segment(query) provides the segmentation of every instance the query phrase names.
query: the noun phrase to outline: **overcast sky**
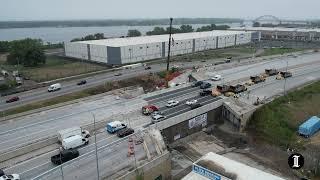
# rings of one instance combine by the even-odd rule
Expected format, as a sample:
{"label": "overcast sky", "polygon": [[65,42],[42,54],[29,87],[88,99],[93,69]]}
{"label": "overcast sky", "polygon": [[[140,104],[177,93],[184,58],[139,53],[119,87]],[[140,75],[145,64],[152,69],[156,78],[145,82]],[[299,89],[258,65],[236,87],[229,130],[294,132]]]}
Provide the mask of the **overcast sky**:
{"label": "overcast sky", "polygon": [[283,18],[290,19],[315,19],[320,18],[320,0],[0,0],[0,21],[15,20],[53,20],[86,19],[116,19],[149,18],[185,17],[215,17],[254,18],[263,15],[272,15]]}

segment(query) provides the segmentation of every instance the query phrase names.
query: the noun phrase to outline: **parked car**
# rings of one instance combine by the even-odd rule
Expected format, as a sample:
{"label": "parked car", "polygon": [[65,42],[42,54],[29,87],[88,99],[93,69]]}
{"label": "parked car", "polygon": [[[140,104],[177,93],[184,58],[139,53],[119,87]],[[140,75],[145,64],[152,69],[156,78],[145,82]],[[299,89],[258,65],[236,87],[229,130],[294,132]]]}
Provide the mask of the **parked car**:
{"label": "parked car", "polygon": [[56,91],[61,89],[61,84],[59,83],[55,83],[57,84],[53,84],[49,86],[48,91],[49,92],[51,92]]}
{"label": "parked car", "polygon": [[206,82],[206,83],[201,84],[200,89],[206,89],[211,87],[211,84]]}
{"label": "parked car", "polygon": [[178,105],[179,103],[180,102],[175,100],[171,100],[167,102],[166,107],[173,107]]}
{"label": "parked car", "polygon": [[10,175],[4,175],[0,177],[0,180],[20,180],[20,176],[17,174],[12,174]]}
{"label": "parked car", "polygon": [[[78,150],[74,149],[70,150],[65,150],[58,154],[51,157],[51,161],[53,164],[60,165],[60,164],[71,160],[78,157],[79,155],[79,154]],[[61,156],[61,160],[60,158]]]}
{"label": "parked car", "polygon": [[193,104],[189,107],[191,107],[191,109],[195,109],[200,107],[203,106],[199,103],[195,103],[197,104]]}
{"label": "parked car", "polygon": [[200,92],[200,96],[204,96],[211,95],[212,94],[212,90],[206,89],[204,89],[204,90]]}
{"label": "parked car", "polygon": [[197,100],[195,99],[191,100],[186,101],[186,105],[190,105],[198,103],[197,102]]}
{"label": "parked car", "polygon": [[221,80],[222,76],[221,78],[221,75],[216,75],[210,79],[213,81],[217,81]]}
{"label": "parked car", "polygon": [[85,80],[81,80],[81,81],[76,84],[79,85],[83,85],[87,83],[87,81]]}
{"label": "parked car", "polygon": [[117,132],[117,136],[120,137],[124,137],[134,133],[134,130],[131,128],[125,128]]}
{"label": "parked car", "polygon": [[152,69],[150,68],[152,67],[148,66],[144,68],[146,69],[144,70],[147,70]]}
{"label": "parked car", "polygon": [[6,103],[9,103],[14,102],[19,100],[19,97],[17,96],[13,96],[15,97],[12,97],[6,100]]}
{"label": "parked car", "polygon": [[203,83],[203,81],[196,81],[198,82],[194,82],[191,86],[193,87],[197,87],[202,85]]}
{"label": "parked car", "polygon": [[121,76],[123,74],[119,72],[114,75],[116,76]]}

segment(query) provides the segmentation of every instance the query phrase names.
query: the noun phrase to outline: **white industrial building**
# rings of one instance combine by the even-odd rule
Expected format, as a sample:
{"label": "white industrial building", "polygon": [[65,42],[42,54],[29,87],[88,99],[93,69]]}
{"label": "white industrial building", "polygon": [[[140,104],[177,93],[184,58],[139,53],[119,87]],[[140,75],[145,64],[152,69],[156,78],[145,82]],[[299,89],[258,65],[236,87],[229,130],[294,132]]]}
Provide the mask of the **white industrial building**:
{"label": "white industrial building", "polygon": [[320,29],[316,28],[308,28],[310,29],[304,28],[294,28],[274,27],[235,27],[237,28],[232,28],[228,30],[255,32],[259,32],[261,35],[261,39],[264,40],[288,40],[307,41],[320,41]]}
{"label": "white industrial building", "polygon": [[[148,60],[167,57],[168,51],[169,34],[164,35],[146,36],[139,37],[119,38],[98,40],[88,41],[84,41],[65,43],[65,55],[69,57],[104,63],[111,65],[129,64]],[[251,42],[254,32],[234,31],[210,31],[206,32],[199,32],[175,34],[172,35],[171,55],[176,55],[196,52],[211,49],[223,48],[238,45],[245,44]]]}

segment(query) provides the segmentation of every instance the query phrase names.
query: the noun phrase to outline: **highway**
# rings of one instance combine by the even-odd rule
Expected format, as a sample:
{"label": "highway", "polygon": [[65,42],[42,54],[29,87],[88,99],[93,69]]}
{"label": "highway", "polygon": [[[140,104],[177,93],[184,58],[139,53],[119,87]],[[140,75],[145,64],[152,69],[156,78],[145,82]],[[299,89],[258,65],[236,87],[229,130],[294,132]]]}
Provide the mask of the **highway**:
{"label": "highway", "polygon": [[[56,134],[56,131],[61,129],[93,122],[92,116],[89,112],[91,111],[95,113],[98,121],[103,120],[110,121],[114,119],[123,119],[136,129],[140,128],[145,124],[150,124],[150,117],[141,115],[140,111],[142,105],[148,103],[157,105],[164,114],[168,117],[174,116],[190,110],[190,108],[184,104],[186,100],[192,99],[196,99],[203,104],[210,103],[218,99],[209,96],[203,97],[199,96],[200,88],[184,87],[183,88],[159,95],[152,96],[147,98],[139,97],[129,101],[125,100],[115,101],[111,96],[104,99],[94,100],[47,111],[40,113],[20,118],[14,120],[0,125],[0,139],[3,143],[0,150],[1,153],[11,148],[15,148],[26,142],[31,141],[38,138],[42,138]],[[265,68],[273,68],[273,66],[280,68],[286,67],[286,62],[288,59],[288,69],[293,72],[293,77],[286,80],[287,89],[298,86],[312,80],[320,78],[320,58],[319,54],[311,54],[296,58],[287,58],[285,57],[268,62],[263,62],[255,64],[251,64],[249,68],[245,66],[241,66],[226,70],[216,71],[214,72],[223,74],[224,79],[223,82],[236,81],[243,78],[263,72]],[[252,97],[248,100],[252,103],[256,96],[262,97],[266,96],[269,97],[283,92],[284,80],[275,80],[275,76],[268,78],[266,82],[256,85],[250,87],[251,91],[250,96]],[[49,153],[40,160],[31,159],[21,165],[17,164],[14,168],[7,168],[8,172],[22,173],[22,175],[28,173],[33,175],[26,175],[26,177],[33,176],[53,167],[51,166],[40,171],[36,167],[40,165],[38,162],[45,162],[54,152]],[[102,132],[99,136],[100,145],[98,142],[98,147],[102,147],[115,140],[117,137],[111,137]],[[181,104],[173,108],[168,108],[164,107],[166,102],[171,99],[181,100]],[[90,151],[93,147],[91,142],[91,146],[84,147],[83,153]],[[212,82],[213,85],[221,84],[222,82]],[[125,117],[120,114],[125,114],[129,111],[131,112]],[[33,133],[32,137],[28,136],[28,132]],[[245,97],[240,97],[245,101]],[[55,119],[49,118],[54,116]]]}
{"label": "highway", "polygon": [[[131,69],[124,69],[116,70],[113,72],[108,72],[101,74],[96,75],[86,78],[82,78],[87,80],[87,84],[80,86],[75,85],[80,81],[79,79],[75,80],[65,81],[60,82],[62,86],[62,89],[58,91],[49,93],[47,91],[47,87],[40,88],[7,96],[0,97],[0,109],[1,111],[25,105],[29,103],[52,98],[79,91],[100,85],[106,82],[126,79],[142,75],[147,74],[151,72],[159,72],[165,70],[166,64],[160,63],[162,64],[153,64],[149,66],[153,68],[149,70],[143,69],[146,67],[139,67]],[[177,65],[184,68],[191,68],[194,66],[208,65],[209,64],[219,60],[218,58],[213,60],[189,62],[171,62],[170,65],[172,66]],[[21,99],[19,101],[11,103],[5,103],[6,100],[13,96],[17,96]],[[123,74],[120,76],[114,76],[119,72]]]}

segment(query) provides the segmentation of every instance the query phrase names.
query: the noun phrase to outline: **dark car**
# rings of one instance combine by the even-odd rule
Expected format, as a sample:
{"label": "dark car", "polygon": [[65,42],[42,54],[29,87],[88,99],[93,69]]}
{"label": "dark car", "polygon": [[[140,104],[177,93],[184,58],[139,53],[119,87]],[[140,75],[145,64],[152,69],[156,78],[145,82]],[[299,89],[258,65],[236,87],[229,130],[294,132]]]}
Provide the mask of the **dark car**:
{"label": "dark car", "polygon": [[[79,152],[75,149],[71,150],[65,150],[60,153],[62,154],[55,155],[51,157],[51,161],[53,164],[60,165],[60,164],[68,161],[78,157],[79,156]],[[60,158],[61,156],[61,160]]]}
{"label": "dark car", "polygon": [[196,81],[198,82],[194,82],[191,86],[193,87],[197,87],[202,85],[203,83],[203,81]]}
{"label": "dark car", "polygon": [[124,137],[134,133],[134,130],[131,128],[125,128],[123,129],[118,131],[117,134],[118,137]]}
{"label": "dark car", "polygon": [[206,89],[211,87],[211,84],[209,83],[203,83],[200,85],[200,89]]}
{"label": "dark car", "polygon": [[116,73],[115,76],[121,76],[123,74],[119,72],[120,73]]}
{"label": "dark car", "polygon": [[81,80],[81,81],[76,84],[79,85],[83,85],[87,83],[87,81],[85,80]]}
{"label": "dark car", "polygon": [[152,68],[149,66],[144,68],[146,69],[144,70],[148,70]]}
{"label": "dark car", "polygon": [[190,105],[190,107],[191,109],[195,109],[200,107],[203,106],[199,103],[194,104]]}
{"label": "dark car", "polygon": [[5,175],[5,174],[1,168],[0,170],[0,177],[4,175]]}
{"label": "dark car", "polygon": [[14,102],[19,100],[19,97],[17,96],[13,97],[12,97],[6,100],[6,103],[9,103]]}
{"label": "dark car", "polygon": [[200,92],[200,96],[204,96],[211,95],[212,94],[212,90],[206,89],[204,89],[204,90]]}

